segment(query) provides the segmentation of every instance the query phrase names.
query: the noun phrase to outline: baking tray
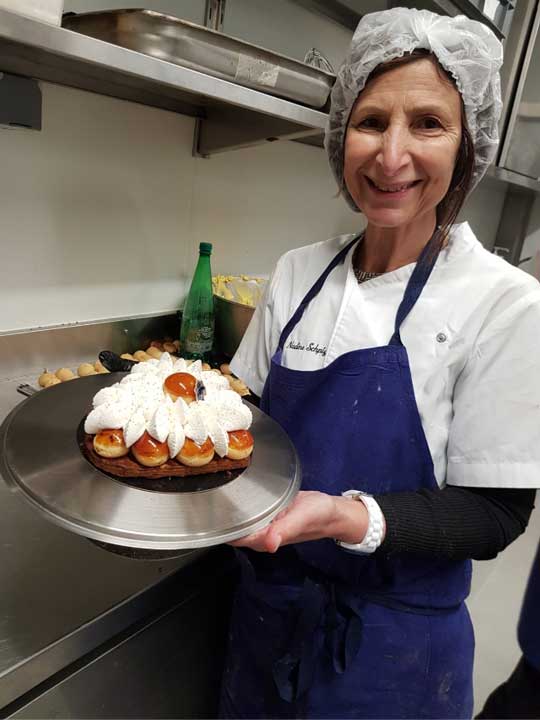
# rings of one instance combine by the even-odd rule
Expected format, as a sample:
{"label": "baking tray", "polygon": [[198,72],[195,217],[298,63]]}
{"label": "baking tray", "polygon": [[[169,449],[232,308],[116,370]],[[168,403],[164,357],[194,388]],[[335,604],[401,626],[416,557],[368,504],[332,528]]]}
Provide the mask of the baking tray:
{"label": "baking tray", "polygon": [[207,28],[170,16],[149,10],[127,9],[77,14],[68,13],[63,16],[62,24],[65,28],[191,69],[316,108],[324,107],[335,80],[335,75]]}
{"label": "baking tray", "polygon": [[189,483],[186,477],[183,488],[166,488],[156,482],[155,489],[138,487],[111,476],[94,467],[81,453],[78,431],[81,421],[91,407],[92,399],[98,390],[121,379],[124,373],[91,376],[53,386],[39,392],[25,400],[10,413],[0,428],[0,471],[8,485],[50,521],[68,530],[96,541],[117,546],[158,551],[196,549],[228,542],[260,529],[291,502],[300,487],[301,477],[298,457],[290,440],[277,422],[253,406],[252,431],[255,441],[251,464],[235,478],[225,477],[218,486],[195,477]]}

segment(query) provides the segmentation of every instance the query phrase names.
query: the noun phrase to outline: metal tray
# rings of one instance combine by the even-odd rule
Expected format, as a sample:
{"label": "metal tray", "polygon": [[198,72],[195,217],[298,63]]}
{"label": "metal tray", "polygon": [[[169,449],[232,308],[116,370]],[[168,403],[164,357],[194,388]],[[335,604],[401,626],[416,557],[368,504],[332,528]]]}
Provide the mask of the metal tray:
{"label": "metal tray", "polygon": [[80,451],[77,434],[81,419],[90,409],[93,396],[98,390],[119,380],[124,373],[113,373],[108,375],[96,375],[51,387],[32,396],[15,408],[0,427],[0,471],[9,486],[18,492],[50,521],[80,535],[107,544],[158,551],[202,548],[234,540],[263,527],[293,499],[300,486],[300,468],[295,450],[282,428],[268,416],[254,407],[252,431],[256,442],[251,465],[237,477],[217,487],[195,491],[163,492],[134,487],[103,473],[88,462]]}
{"label": "metal tray", "polygon": [[188,68],[277,96],[290,99],[315,108],[324,107],[335,80],[334,75],[303,63],[209,29],[177,18],[148,10],[122,10],[64,15],[62,24],[65,28]]}

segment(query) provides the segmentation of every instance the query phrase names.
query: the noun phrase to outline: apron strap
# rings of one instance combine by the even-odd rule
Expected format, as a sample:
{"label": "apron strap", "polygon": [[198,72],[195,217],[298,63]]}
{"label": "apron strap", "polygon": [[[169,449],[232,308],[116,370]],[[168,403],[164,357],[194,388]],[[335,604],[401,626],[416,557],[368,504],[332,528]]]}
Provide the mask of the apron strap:
{"label": "apron strap", "polygon": [[396,316],[394,333],[390,341],[390,345],[403,345],[400,335],[400,329],[403,323],[415,305],[423,290],[429,278],[438,258],[439,253],[435,249],[435,243],[436,233],[434,233],[431,238],[422,251],[407,285],[404,295],[397,312]]}
{"label": "apron strap", "polygon": [[362,234],[359,234],[352,239],[332,260],[306,295],[295,312],[282,331],[278,347],[278,351],[282,351],[291,332],[301,319],[309,303],[317,296],[324,284],[327,278],[332,271],[344,258],[350,249],[360,238]]}
{"label": "apron strap", "polygon": [[275,685],[281,698],[287,702],[291,703],[296,701],[303,696],[312,684],[321,650],[321,644],[320,629],[324,619],[326,599],[324,589],[306,577],[299,605],[296,623],[289,642],[289,646],[284,655],[277,659],[273,664],[272,672]]}
{"label": "apron strap", "polygon": [[[438,258],[439,253],[435,251],[435,245],[434,241],[436,234],[435,232],[422,251],[407,285],[404,295],[397,312],[394,333],[390,341],[390,345],[402,345],[400,334],[400,328],[419,298],[429,278]],[[341,263],[353,245],[362,237],[363,232],[353,238],[332,260],[305,296],[293,315],[285,326],[281,334],[278,347],[278,352],[282,352],[289,335],[302,318],[306,309],[310,303],[319,293],[328,277],[334,268]]]}
{"label": "apron strap", "polygon": [[445,608],[425,607],[414,607],[403,601],[386,596],[368,593],[364,594],[356,588],[340,586],[324,577],[321,573],[309,568],[306,572],[302,593],[296,605],[296,617],[289,644],[284,654],[273,662],[272,673],[275,685],[281,698],[290,703],[299,700],[311,687],[321,652],[324,647],[331,660],[334,672],[338,674],[344,674],[354,661],[362,645],[363,633],[362,611],[365,604],[369,602],[392,609],[414,614],[431,616],[446,615],[459,608],[460,604]]}

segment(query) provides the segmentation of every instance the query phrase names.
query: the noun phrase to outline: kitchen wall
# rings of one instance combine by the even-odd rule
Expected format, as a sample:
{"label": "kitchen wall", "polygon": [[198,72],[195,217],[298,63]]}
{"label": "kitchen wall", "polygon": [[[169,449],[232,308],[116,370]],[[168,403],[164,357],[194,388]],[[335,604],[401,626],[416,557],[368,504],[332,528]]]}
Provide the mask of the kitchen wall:
{"label": "kitchen wall", "polygon": [[[43,82],[43,131],[38,133],[19,130],[0,130],[0,242],[5,250],[0,268],[0,334],[32,328],[165,312],[179,308],[196,260],[199,241],[214,243],[213,266],[214,272],[266,274],[285,250],[361,228],[362,218],[351,212],[337,194],[322,150],[287,141],[228,153],[209,159],[192,158],[193,119],[163,111]],[[337,67],[341,61],[351,33],[343,27],[288,0],[227,0],[224,32],[300,59],[314,45]],[[492,247],[504,197],[504,186],[488,179],[477,190],[462,216],[468,218],[482,241]],[[145,7],[202,23],[205,0],[145,0]],[[127,0],[65,0],[65,10],[79,12],[141,5]]]}
{"label": "kitchen wall", "polygon": [[[193,119],[163,111],[67,88],[43,83],[43,131],[0,130],[0,243],[5,252],[0,267],[0,332],[169,311],[178,307],[184,295],[186,279],[193,269],[198,241],[214,242],[213,268],[216,272],[268,273],[279,255],[288,249],[357,229],[361,221],[336,195],[323,151],[296,143],[275,143],[225,154],[206,160],[191,157]],[[491,181],[477,190],[465,213],[487,246],[493,243],[503,197],[504,187]]]}
{"label": "kitchen wall", "polygon": [[177,308],[184,294],[184,279],[192,270],[197,242],[211,240],[215,245],[214,270],[228,272],[267,272],[284,250],[358,227],[358,219],[333,197],[335,190],[322,151],[292,142],[241,151],[210,160],[194,159],[191,154],[194,120],[180,115],[43,83],[44,127],[41,133],[8,129],[0,133],[0,154],[3,170],[0,176],[0,243],[6,249],[0,271],[4,302],[0,303],[0,330],[4,332],[42,326],[165,311]]}

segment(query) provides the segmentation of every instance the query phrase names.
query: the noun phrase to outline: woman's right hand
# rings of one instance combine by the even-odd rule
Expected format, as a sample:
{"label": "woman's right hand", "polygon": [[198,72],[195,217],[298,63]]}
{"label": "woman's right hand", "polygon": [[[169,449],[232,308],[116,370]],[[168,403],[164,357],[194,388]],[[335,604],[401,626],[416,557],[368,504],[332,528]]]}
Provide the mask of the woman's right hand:
{"label": "woman's right hand", "polygon": [[274,553],[280,546],[325,538],[337,539],[349,543],[358,543],[364,538],[368,525],[368,515],[365,506],[361,503],[347,498],[334,496],[319,492],[309,491],[300,491],[290,506],[277,515],[268,526],[250,535],[235,541],[229,544],[238,547],[246,547],[256,551]]}

